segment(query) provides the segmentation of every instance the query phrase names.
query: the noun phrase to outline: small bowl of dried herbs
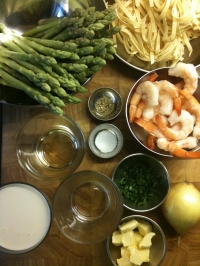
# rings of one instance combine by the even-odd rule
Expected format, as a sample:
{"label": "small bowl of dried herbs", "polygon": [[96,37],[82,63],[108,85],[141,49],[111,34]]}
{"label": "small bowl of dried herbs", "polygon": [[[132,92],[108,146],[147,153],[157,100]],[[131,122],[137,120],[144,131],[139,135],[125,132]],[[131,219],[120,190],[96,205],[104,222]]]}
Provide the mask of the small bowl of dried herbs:
{"label": "small bowl of dried herbs", "polygon": [[143,153],[137,153],[128,156],[121,160],[116,167],[113,174],[112,179],[118,187],[123,197],[125,207],[133,211],[144,212],[152,210],[160,206],[165,199],[168,193],[170,185],[170,178],[167,170],[163,163],[151,156]]}
{"label": "small bowl of dried herbs", "polygon": [[108,121],[113,119],[117,117],[120,113],[122,109],[122,99],[119,93],[115,90],[111,88],[105,87],[101,87],[103,88],[96,89],[90,96],[88,100],[88,107],[91,114],[97,119],[103,121]]}

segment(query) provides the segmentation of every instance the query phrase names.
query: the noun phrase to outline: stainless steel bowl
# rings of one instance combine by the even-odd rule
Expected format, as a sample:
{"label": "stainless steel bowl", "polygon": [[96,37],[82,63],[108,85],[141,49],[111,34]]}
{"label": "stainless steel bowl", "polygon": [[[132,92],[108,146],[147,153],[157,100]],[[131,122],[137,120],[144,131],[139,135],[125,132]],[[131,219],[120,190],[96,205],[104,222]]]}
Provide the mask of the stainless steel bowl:
{"label": "stainless steel bowl", "polygon": [[[155,154],[164,156],[168,157],[172,157],[174,156],[165,151],[160,149],[156,146],[154,150],[149,149],[147,146],[147,142],[148,132],[146,131],[141,127],[135,123],[130,123],[129,120],[129,111],[130,101],[138,86],[138,85],[147,80],[148,80],[151,75],[156,72],[158,75],[157,81],[163,80],[167,80],[173,83],[174,84],[180,81],[181,79],[182,78],[172,77],[174,76],[169,76],[168,73],[169,67],[164,67],[166,68],[159,68],[149,72],[143,75],[133,86],[130,90],[129,94],[128,95],[125,108],[126,120],[130,131],[135,139],[146,149]],[[200,82],[197,89],[193,95],[200,103]],[[199,74],[200,71],[200,67],[198,66],[197,65],[196,69]],[[199,149],[198,145],[195,149],[195,151]]]}
{"label": "stainless steel bowl", "polygon": [[[113,173],[112,178],[113,182],[120,188],[120,182],[122,179],[124,172],[128,169],[132,168],[139,163],[143,163],[147,168],[147,170],[150,166],[152,167],[152,171],[158,176],[159,180],[159,189],[156,189],[156,190],[152,199],[148,199],[145,203],[140,205],[136,203],[132,202],[122,194],[123,198],[124,206],[129,210],[142,213],[153,210],[159,207],[164,201],[167,196],[170,186],[170,177],[166,167],[165,168],[164,164],[155,158],[146,154],[142,153],[137,153],[128,156],[121,160],[116,167]],[[145,180],[145,176],[144,175],[144,179],[143,182]],[[131,175],[130,178],[131,180]],[[139,191],[139,186],[138,189]]]}
{"label": "stainless steel bowl", "polygon": [[88,106],[91,113],[94,117],[100,120],[105,121],[109,121],[116,118],[120,113],[122,109],[122,99],[119,93],[115,90],[111,88],[106,87],[102,87],[94,91],[90,96],[88,100]]}
{"label": "stainless steel bowl", "polygon": [[[153,70],[157,68],[165,67],[169,67],[171,63],[170,61],[165,61],[157,62],[153,64],[150,64],[150,62],[144,61],[140,59],[135,55],[136,56],[130,56],[126,51],[122,43],[120,43],[117,39],[117,54],[116,56],[123,62],[129,66],[136,69],[144,72],[148,72]],[[187,49],[185,49],[183,57],[185,59],[181,62],[187,63],[191,63],[195,65],[196,67],[200,62],[200,54],[199,50],[200,38],[196,38],[190,41],[190,43],[193,49],[193,53],[190,57]],[[116,2],[113,0],[107,0],[106,2],[110,5],[114,4]]]}
{"label": "stainless steel bowl", "polygon": [[[142,265],[146,265],[157,266],[161,264],[165,256],[166,252],[166,241],[165,236],[162,230],[158,224],[153,220],[147,217],[140,215],[133,215],[125,217],[121,221],[121,223],[127,222],[136,219],[141,219],[145,220],[151,224],[152,226],[153,231],[155,235],[152,240],[152,245],[150,251],[150,261],[148,262],[142,263]],[[116,260],[121,257],[120,250],[120,246],[114,246],[112,243],[112,237],[110,236],[107,240],[107,252],[111,261],[114,266],[117,266],[117,262]]]}
{"label": "stainless steel bowl", "polygon": [[[90,6],[95,6],[97,11],[101,11],[105,9],[105,5],[103,0],[25,0],[27,1],[19,0],[0,0],[0,23],[4,23],[7,27],[11,29],[16,30],[22,33],[31,28],[35,27],[39,20],[54,17],[58,17],[67,16],[76,8],[82,8],[86,9]],[[23,92],[6,86],[0,85],[0,102],[2,103],[26,105],[38,105],[38,103]],[[91,79],[89,79],[82,85],[84,86]]]}

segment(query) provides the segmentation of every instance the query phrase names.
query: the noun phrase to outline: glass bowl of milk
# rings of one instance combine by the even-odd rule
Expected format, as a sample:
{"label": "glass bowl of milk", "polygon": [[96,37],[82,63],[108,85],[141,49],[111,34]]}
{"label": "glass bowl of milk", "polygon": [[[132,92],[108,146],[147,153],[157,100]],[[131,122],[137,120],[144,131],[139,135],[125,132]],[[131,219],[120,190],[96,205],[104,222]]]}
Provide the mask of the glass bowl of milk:
{"label": "glass bowl of milk", "polygon": [[45,195],[36,188],[31,185],[24,183],[16,182],[3,185],[0,189],[0,251],[5,253],[12,254],[19,254],[27,252],[39,246],[43,241],[47,235],[49,231],[51,226],[52,216],[51,208],[47,199]]}

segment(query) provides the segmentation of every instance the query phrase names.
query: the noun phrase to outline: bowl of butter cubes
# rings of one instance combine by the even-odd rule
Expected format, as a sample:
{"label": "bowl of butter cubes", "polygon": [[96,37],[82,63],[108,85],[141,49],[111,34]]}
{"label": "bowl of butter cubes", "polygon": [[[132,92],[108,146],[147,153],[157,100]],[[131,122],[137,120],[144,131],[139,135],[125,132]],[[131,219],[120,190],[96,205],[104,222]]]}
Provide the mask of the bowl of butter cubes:
{"label": "bowl of butter cubes", "polygon": [[114,266],[120,266],[129,265],[134,266],[138,265],[147,266],[147,265],[156,266],[160,265],[164,258],[166,253],[166,241],[165,236],[161,228],[155,221],[150,218],[140,215],[133,215],[124,217],[118,227],[107,240],[107,249],[108,255],[111,261]]}

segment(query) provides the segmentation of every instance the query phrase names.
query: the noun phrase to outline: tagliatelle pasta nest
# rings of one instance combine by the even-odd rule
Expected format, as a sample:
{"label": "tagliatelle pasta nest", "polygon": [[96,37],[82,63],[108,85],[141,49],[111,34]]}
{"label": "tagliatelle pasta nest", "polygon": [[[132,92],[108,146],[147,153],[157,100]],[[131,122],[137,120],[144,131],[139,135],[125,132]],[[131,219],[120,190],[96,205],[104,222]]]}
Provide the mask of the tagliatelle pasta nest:
{"label": "tagliatelle pasta nest", "polygon": [[171,61],[173,66],[179,61],[183,61],[184,50],[185,46],[187,48],[190,56],[193,50],[193,49],[190,43],[191,39],[196,38],[200,36],[200,0],[165,0],[167,1],[159,0],[113,0],[115,1],[114,5],[117,13],[117,17],[113,23],[113,26],[121,26],[121,31],[115,36],[124,46],[128,54],[132,56],[136,55],[140,60],[151,62],[151,64],[161,61]]}

